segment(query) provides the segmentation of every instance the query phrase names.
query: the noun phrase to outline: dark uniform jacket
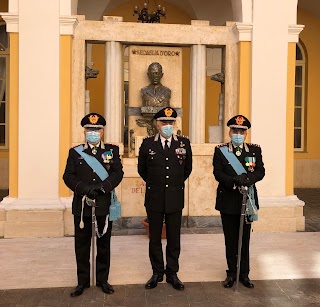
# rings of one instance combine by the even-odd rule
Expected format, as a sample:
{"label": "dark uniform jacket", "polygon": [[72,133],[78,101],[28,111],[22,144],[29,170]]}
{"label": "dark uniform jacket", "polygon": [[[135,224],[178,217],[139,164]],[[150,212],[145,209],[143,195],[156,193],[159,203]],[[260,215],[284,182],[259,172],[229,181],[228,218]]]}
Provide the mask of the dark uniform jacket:
{"label": "dark uniform jacket", "polygon": [[138,172],[146,184],[145,206],[147,210],[169,213],[175,212],[183,209],[184,205],[184,182],[189,176],[192,170],[192,154],[190,142],[187,138],[174,135],[172,137],[171,145],[167,153],[163,148],[158,134],[154,137],[145,138],[140,148],[138,163]]}
{"label": "dark uniform jacket", "polygon": [[[216,179],[219,183],[217,190],[216,209],[225,214],[241,214],[242,195],[234,184],[233,178],[237,175],[231,165],[220,150],[220,147],[226,146],[235,153],[235,148],[229,143],[216,146],[213,161],[213,173]],[[258,209],[259,207],[256,187],[254,184],[259,181],[262,180],[265,174],[264,164],[262,158],[261,149],[259,145],[254,144],[244,143],[243,150],[242,148],[241,156],[237,157],[247,172],[248,177],[250,181],[250,185],[254,185],[255,203]],[[249,170],[250,166],[246,165],[251,158],[256,158],[255,165],[251,171]]]}
{"label": "dark uniform jacket", "polygon": [[[91,149],[87,144],[84,144],[84,152],[92,156],[96,157],[99,162],[103,165],[109,174],[109,177],[103,181],[100,178],[78,153],[72,147],[69,151],[69,154],[63,178],[65,183],[74,193],[72,205],[72,214],[80,216],[81,214],[83,191],[86,185],[91,184],[100,183],[102,182],[105,193],[99,192],[98,197],[96,200],[96,216],[107,215],[109,212],[109,207],[111,203],[111,191],[119,185],[123,177],[122,165],[119,154],[119,147],[111,144],[105,144],[101,142],[96,154],[94,156]],[[84,213],[85,216],[91,216],[91,209],[85,202]],[[112,159],[103,159],[102,154],[108,152],[112,152]]]}

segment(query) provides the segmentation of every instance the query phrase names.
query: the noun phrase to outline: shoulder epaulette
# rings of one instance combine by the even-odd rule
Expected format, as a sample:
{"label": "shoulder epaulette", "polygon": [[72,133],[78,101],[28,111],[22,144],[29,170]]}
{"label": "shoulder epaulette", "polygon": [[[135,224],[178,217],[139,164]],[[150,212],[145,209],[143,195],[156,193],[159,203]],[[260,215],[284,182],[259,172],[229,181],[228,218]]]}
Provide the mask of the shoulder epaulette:
{"label": "shoulder epaulette", "polygon": [[177,135],[177,137],[189,139],[189,137],[184,135]]}
{"label": "shoulder epaulette", "polygon": [[224,147],[226,146],[229,146],[229,143],[222,143],[224,144],[220,144],[215,147],[219,148]]}
{"label": "shoulder epaulette", "polygon": [[111,143],[104,143],[104,145],[109,145],[119,147],[119,145]]}
{"label": "shoulder epaulette", "polygon": [[154,138],[156,136],[153,135],[151,136],[147,136],[142,139],[145,139]]}
{"label": "shoulder epaulette", "polygon": [[79,146],[84,146],[84,144],[79,144],[74,146],[71,148],[75,148]]}
{"label": "shoulder epaulette", "polygon": [[247,145],[255,147],[259,147],[260,149],[260,145],[251,143],[246,143]]}

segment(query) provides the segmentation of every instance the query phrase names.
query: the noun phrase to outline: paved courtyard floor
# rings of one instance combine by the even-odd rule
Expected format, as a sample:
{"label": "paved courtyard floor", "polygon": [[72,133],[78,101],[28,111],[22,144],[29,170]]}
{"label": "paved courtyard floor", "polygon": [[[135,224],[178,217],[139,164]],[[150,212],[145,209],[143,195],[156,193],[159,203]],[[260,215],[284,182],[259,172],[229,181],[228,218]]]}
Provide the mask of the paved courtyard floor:
{"label": "paved courtyard floor", "polygon": [[138,306],[291,306],[320,306],[320,231],[320,189],[302,189],[295,192],[305,202],[306,232],[300,233],[271,233],[267,234],[253,233],[251,244],[251,278],[255,284],[255,289],[248,289],[239,284],[238,291],[222,288],[226,268],[223,235],[217,231],[201,234],[183,234],[179,276],[186,286],[185,291],[177,291],[163,281],[156,289],[144,290],[144,284],[152,274],[148,257],[148,240],[145,235],[123,236],[113,236],[112,241],[112,256],[109,282],[114,285],[115,291],[114,295],[105,295],[100,288],[92,287],[78,298],[72,298],[68,295],[76,284],[76,271],[73,247],[73,238],[0,239],[0,306]]}

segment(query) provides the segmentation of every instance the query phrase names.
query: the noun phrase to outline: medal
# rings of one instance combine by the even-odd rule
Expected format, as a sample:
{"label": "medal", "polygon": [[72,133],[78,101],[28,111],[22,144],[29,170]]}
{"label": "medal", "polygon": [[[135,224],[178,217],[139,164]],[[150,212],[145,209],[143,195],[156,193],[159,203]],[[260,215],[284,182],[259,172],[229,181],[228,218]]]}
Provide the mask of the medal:
{"label": "medal", "polygon": [[104,152],[101,156],[103,160],[104,163],[108,163],[112,162],[111,163],[113,162],[112,157],[113,159],[113,154],[112,149],[109,151]]}
{"label": "medal", "polygon": [[246,157],[245,160],[246,163],[244,164],[248,167],[248,171],[253,172],[254,170],[256,159],[255,157]]}
{"label": "medal", "polygon": [[239,156],[241,155],[241,151],[236,151],[236,156],[240,157]]}
{"label": "medal", "polygon": [[97,150],[95,146],[92,150],[92,154],[93,152],[94,156],[97,152]]}

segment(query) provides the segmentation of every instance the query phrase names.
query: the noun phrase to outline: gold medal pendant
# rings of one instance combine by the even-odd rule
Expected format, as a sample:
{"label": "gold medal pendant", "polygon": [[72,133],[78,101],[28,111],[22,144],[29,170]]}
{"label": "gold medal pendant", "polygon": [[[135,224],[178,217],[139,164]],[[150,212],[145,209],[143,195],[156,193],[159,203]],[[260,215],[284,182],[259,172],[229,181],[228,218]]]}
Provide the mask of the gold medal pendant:
{"label": "gold medal pendant", "polygon": [[98,151],[94,148],[92,151],[93,154],[95,155],[97,152]]}
{"label": "gold medal pendant", "polygon": [[239,156],[241,155],[241,151],[236,151],[236,156],[240,157]]}

